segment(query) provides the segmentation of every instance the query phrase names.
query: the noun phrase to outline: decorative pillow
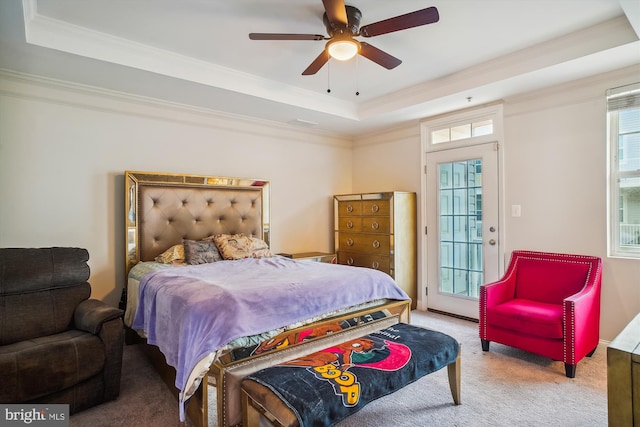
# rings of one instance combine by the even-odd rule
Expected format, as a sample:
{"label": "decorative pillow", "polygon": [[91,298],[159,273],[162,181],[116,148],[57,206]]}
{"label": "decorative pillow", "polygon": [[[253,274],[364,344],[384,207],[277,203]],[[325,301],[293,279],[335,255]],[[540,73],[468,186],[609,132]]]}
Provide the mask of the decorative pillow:
{"label": "decorative pillow", "polygon": [[171,247],[155,258],[156,262],[167,264],[176,263],[185,263],[185,256],[184,247],[182,244],[178,244]]}
{"label": "decorative pillow", "polygon": [[252,258],[273,257],[266,242],[260,239],[240,234],[228,235],[222,234],[220,235],[216,235],[213,239],[220,253],[225,260],[235,260],[247,258]]}
{"label": "decorative pillow", "polygon": [[186,263],[192,265],[210,263],[223,260],[211,236],[207,238],[199,241],[183,239],[183,241]]}

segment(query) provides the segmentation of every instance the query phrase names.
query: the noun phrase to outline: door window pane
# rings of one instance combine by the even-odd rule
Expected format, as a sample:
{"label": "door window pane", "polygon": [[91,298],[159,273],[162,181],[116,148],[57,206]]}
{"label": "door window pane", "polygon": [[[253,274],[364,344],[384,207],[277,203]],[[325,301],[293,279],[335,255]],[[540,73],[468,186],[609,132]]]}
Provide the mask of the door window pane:
{"label": "door window pane", "polygon": [[447,243],[453,241],[453,229],[454,231],[453,222],[453,215],[441,215],[440,220],[440,229],[441,243]]}
{"label": "door window pane", "polygon": [[439,232],[440,246],[440,292],[478,298],[478,289],[483,280],[482,243],[482,161],[478,159],[440,164],[438,174],[441,180],[439,184],[440,216],[439,220],[440,228]]}
{"label": "door window pane", "polygon": [[452,179],[453,171],[453,164],[449,163],[450,164],[441,165],[439,169],[439,174],[440,188],[446,189],[448,188],[452,188],[453,184],[453,177]]}

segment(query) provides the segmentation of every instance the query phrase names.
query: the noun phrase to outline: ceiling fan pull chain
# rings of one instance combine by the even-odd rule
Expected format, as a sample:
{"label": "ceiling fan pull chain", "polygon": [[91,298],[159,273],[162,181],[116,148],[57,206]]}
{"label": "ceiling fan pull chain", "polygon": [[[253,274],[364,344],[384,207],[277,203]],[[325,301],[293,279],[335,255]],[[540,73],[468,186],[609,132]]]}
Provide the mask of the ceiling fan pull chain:
{"label": "ceiling fan pull chain", "polygon": [[330,75],[331,65],[331,61],[328,61],[327,68],[327,93],[331,93],[330,84]]}
{"label": "ceiling fan pull chain", "polygon": [[356,84],[356,90],[355,95],[358,96],[359,96],[359,75],[358,71],[359,63],[359,59],[357,55],[356,57],[355,66],[356,70],[355,74]]}

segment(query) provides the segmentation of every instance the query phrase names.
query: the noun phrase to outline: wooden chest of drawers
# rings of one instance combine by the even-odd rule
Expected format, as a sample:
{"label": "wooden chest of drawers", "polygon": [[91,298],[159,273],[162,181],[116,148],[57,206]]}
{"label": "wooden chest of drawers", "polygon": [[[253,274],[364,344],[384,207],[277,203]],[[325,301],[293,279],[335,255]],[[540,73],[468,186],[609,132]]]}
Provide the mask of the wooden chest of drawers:
{"label": "wooden chest of drawers", "polygon": [[338,264],[372,268],[388,273],[412,299],[412,308],[416,307],[417,298],[416,199],[415,193],[403,192],[383,192],[340,195],[334,196],[335,228],[335,246]]}
{"label": "wooden chest of drawers", "polygon": [[609,426],[632,427],[640,426],[640,314],[638,314],[609,345],[607,349],[608,422]]}

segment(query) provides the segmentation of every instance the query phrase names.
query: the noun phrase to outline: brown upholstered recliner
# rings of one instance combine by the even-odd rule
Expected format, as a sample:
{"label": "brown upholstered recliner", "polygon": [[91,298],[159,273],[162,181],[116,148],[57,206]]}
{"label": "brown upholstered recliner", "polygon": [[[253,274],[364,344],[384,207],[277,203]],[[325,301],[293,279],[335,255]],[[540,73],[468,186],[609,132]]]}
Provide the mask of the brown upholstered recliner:
{"label": "brown upholstered recliner", "polygon": [[0,403],[40,403],[69,404],[70,414],[103,402],[115,399],[119,394],[124,337],[122,319],[122,311],[98,300],[90,299],[91,287],[87,281],[90,273],[88,264],[89,254],[85,248],[1,248],[0,253]]}

